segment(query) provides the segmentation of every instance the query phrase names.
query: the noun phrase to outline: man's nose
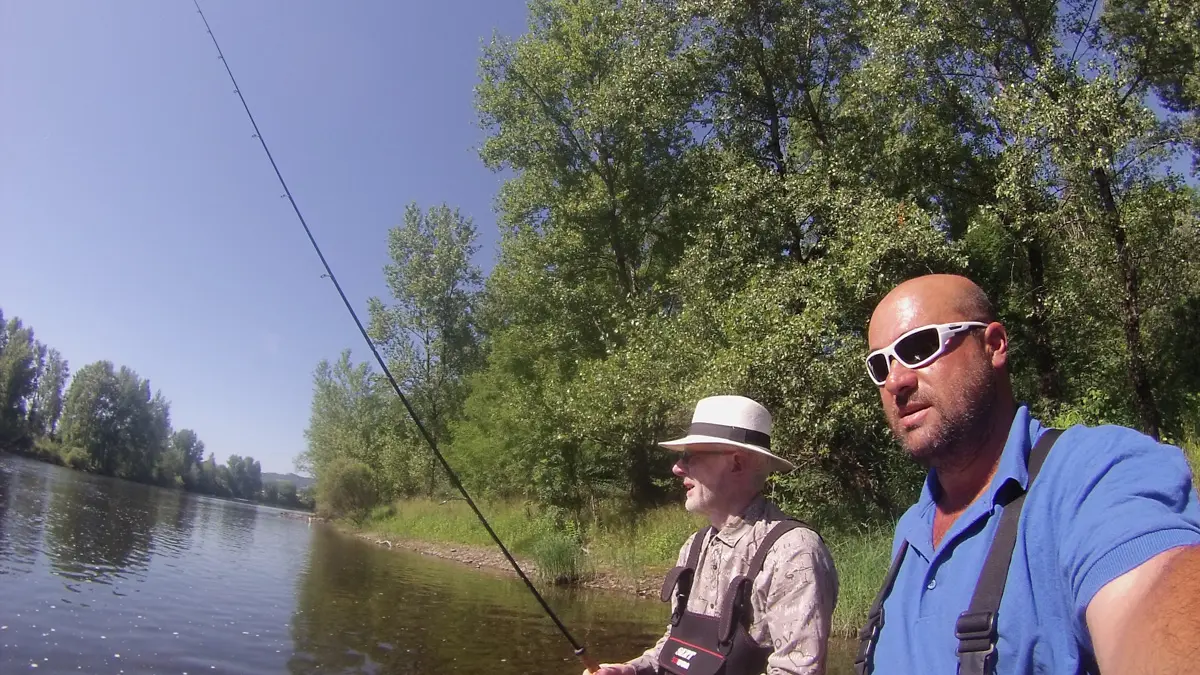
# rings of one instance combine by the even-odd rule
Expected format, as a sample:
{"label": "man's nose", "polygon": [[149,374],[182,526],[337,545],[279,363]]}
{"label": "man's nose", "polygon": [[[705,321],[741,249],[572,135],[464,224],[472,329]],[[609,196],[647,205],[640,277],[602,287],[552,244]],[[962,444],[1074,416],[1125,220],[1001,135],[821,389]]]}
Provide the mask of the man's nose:
{"label": "man's nose", "polygon": [[672,469],[672,473],[677,477],[681,478],[687,475],[686,469],[683,465],[683,461],[681,457],[673,464]]}
{"label": "man's nose", "polygon": [[893,397],[899,397],[912,391],[917,386],[917,377],[915,371],[906,367],[897,360],[893,359],[890,364],[889,373],[884,383],[884,387]]}

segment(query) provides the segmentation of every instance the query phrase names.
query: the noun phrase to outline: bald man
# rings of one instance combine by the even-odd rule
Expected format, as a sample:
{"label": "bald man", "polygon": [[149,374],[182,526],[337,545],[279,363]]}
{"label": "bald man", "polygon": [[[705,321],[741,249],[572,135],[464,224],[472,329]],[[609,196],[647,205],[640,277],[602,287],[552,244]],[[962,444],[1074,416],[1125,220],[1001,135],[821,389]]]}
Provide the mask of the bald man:
{"label": "bald man", "polygon": [[1076,425],[1059,433],[1044,426],[1015,400],[1009,379],[1009,338],[982,289],[962,276],[932,275],[911,279],[892,290],[876,307],[869,326],[868,374],[878,389],[888,423],[906,453],[929,470],[920,498],[899,521],[892,546],[893,564],[861,636],[858,672],[917,673],[1165,673],[1200,672],[1200,508],[1183,452],[1125,427]]}

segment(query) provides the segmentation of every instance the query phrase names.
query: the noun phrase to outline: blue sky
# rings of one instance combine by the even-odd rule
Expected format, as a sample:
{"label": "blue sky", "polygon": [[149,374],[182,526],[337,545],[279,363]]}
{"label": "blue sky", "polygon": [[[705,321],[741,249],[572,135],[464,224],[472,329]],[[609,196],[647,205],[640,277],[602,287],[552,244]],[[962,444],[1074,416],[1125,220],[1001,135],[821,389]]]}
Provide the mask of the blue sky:
{"label": "blue sky", "polygon": [[[130,366],[171,400],[174,427],[194,429],[221,462],[230,454],[253,455],[267,471],[288,472],[304,445],[314,365],[350,346],[357,361],[370,356],[286,202],[190,0],[128,0],[117,2],[19,0],[0,4],[0,307],[34,327],[38,339],[62,352],[74,370],[99,358]],[[400,222],[406,203],[450,203],[474,218],[482,239],[478,263],[487,271],[494,259],[497,234],[492,202],[503,177],[484,169],[476,151],[483,138],[472,103],[481,46],[496,31],[513,37],[525,31],[526,9],[523,0],[410,1],[208,0],[201,3],[280,168],[344,289],[362,317],[370,295],[385,296],[386,231]]]}

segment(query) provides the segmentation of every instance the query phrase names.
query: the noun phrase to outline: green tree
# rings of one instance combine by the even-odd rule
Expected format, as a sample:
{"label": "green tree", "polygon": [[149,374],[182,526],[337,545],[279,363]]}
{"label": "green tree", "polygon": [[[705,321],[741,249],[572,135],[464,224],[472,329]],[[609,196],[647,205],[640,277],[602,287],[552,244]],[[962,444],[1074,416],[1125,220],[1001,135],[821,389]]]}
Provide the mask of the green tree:
{"label": "green tree", "polygon": [[372,493],[384,499],[399,494],[411,494],[412,478],[409,466],[401,452],[391,451],[398,430],[393,426],[394,410],[389,409],[390,400],[385,398],[379,389],[378,379],[365,362],[355,365],[350,358],[350,350],[344,350],[337,362],[332,364],[324,359],[314,371],[314,390],[309,424],[305,432],[307,442],[305,450],[296,458],[296,468],[319,479],[330,465],[342,459],[357,461],[382,470],[371,473],[374,484]]}
{"label": "green tree", "polygon": [[290,506],[299,506],[300,504],[296,487],[294,483],[290,481],[279,481],[274,483],[276,487],[278,498],[278,502],[283,505]]}
{"label": "green tree", "polygon": [[[164,471],[166,481],[179,484],[189,490],[202,491],[200,465],[203,459],[204,451],[204,444],[198,437],[195,431],[188,429],[182,429],[173,432],[170,437],[167,450],[163,454],[165,466]],[[178,481],[174,480],[177,475]]]}
{"label": "green tree", "polygon": [[65,444],[82,449],[89,457],[88,465],[103,473],[110,474],[115,470],[117,445],[119,429],[112,411],[117,398],[116,375],[111,361],[98,361],[84,366],[73,376],[65,398],[62,425],[63,440]]}
{"label": "green tree", "polygon": [[[1129,9],[1138,3],[1108,4],[1100,17],[1092,3],[1016,2],[963,6],[950,3],[898,10],[874,44],[914,67],[903,74],[908,82],[946,82],[924,105],[956,108],[972,123],[971,137],[986,142],[978,150],[992,169],[995,198],[981,194],[972,224],[983,230],[1003,228],[1005,234],[979,237],[1023,253],[1014,266],[1011,253],[991,262],[1008,273],[1009,284],[994,291],[1030,294],[1009,304],[1016,329],[1028,335],[1043,397],[1071,407],[1099,396],[1101,418],[1131,423],[1156,436],[1164,423],[1154,383],[1163,364],[1151,351],[1157,341],[1155,316],[1173,306],[1175,292],[1195,293],[1195,219],[1190,192],[1170,167],[1171,158],[1187,144],[1177,116],[1154,114],[1150,91],[1159,74],[1178,71],[1137,57],[1159,52],[1156,39],[1170,44],[1187,43],[1188,24],[1159,25],[1160,34],[1138,41],[1141,48],[1129,49],[1129,34],[1148,36]],[[1074,374],[1049,386],[1051,367]],[[1081,323],[1094,330],[1086,341],[1079,339]]]}
{"label": "green tree", "polygon": [[37,390],[37,382],[39,371],[39,356],[45,349],[35,340],[32,328],[25,326],[19,318],[14,317],[5,324],[0,313],[0,443],[20,448],[28,446],[32,438],[27,422],[30,401]]}
{"label": "green tree", "polygon": [[64,405],[64,390],[69,374],[69,364],[56,349],[50,348],[46,352],[46,357],[38,379],[33,409],[37,411],[35,419],[31,419],[31,430],[36,436],[56,436]]}
{"label": "green tree", "polygon": [[[776,414],[776,449],[803,469],[772,481],[775,498],[821,522],[892,517],[919,489],[919,472],[895,447],[862,364],[870,309],[890,287],[909,276],[936,271],[967,273],[988,290],[1013,339],[1013,373],[1019,396],[1042,418],[1125,423],[1172,439],[1200,427],[1200,373],[1194,347],[1200,334],[1200,199],[1178,167],[1180,157],[1200,158],[1197,7],[1167,0],[923,2],[690,1],[532,0],[528,32],[515,40],[496,39],[484,50],[476,102],[487,137],[480,152],[485,165],[507,175],[497,201],[501,234],[499,258],[481,293],[463,312],[480,335],[483,364],[455,375],[461,402],[437,434],[471,489],[498,496],[531,498],[578,516],[604,498],[644,506],[670,495],[669,459],[653,442],[683,429],[694,400],[711,393],[741,392],[765,402]],[[322,364],[315,386],[309,452],[314,466],[345,460],[362,461],[378,495],[412,494],[417,443],[366,367]],[[373,330],[400,364],[414,361],[422,343],[377,302]],[[414,234],[399,251],[431,250]],[[392,285],[406,268],[398,264],[387,269]]]}
{"label": "green tree", "polygon": [[149,381],[139,377],[135,371],[123,366],[118,372],[110,361],[99,361],[84,366],[73,378],[65,399],[62,426],[64,444],[85,450],[89,457],[89,465],[100,473],[150,482],[154,479],[154,474],[171,434],[169,404],[159,391],[151,395]]}
{"label": "green tree", "polygon": [[[502,244],[499,261],[488,282],[489,349],[504,356],[489,363],[488,390],[506,392],[501,406],[472,406],[494,419],[476,419],[475,428],[499,425],[516,433],[507,446],[535,480],[527,484],[544,498],[570,506],[582,500],[580,468],[588,466],[595,441],[622,433],[609,428],[591,429],[569,417],[572,382],[579,370],[622,349],[638,321],[670,306],[660,286],[680,257],[690,229],[703,220],[708,206],[704,195],[711,157],[694,143],[695,125],[706,116],[697,108],[696,65],[681,33],[680,13],[665,4],[541,1],[530,3],[530,33],[515,41],[495,40],[484,53],[477,103],[483,124],[490,132],[481,153],[486,166],[514,173],[499,195]],[[610,448],[625,466],[643,466],[648,460],[645,434],[639,433]],[[650,475],[635,470],[622,477],[623,490],[640,504],[652,500],[655,490]],[[591,421],[606,418],[602,410]]]}
{"label": "green tree", "polygon": [[238,455],[231,455],[227,461],[228,480],[229,490],[232,496],[252,500],[258,499],[262,490],[261,467],[259,462],[250,457],[242,457]]}
{"label": "green tree", "polygon": [[[470,259],[477,252],[476,231],[472,221],[444,204],[422,212],[418,206],[410,203],[405,213],[404,224],[389,231],[389,253],[392,260],[383,271],[394,302],[389,305],[377,298],[370,299],[371,331],[400,387],[409,398],[434,442],[446,442],[449,422],[459,415],[465,394],[465,378],[479,363],[479,344],[473,318],[481,275]],[[433,494],[438,481],[438,468],[416,433],[397,438],[400,452],[409,458],[409,462],[424,467],[426,494]],[[393,424],[404,425],[398,417]]]}
{"label": "green tree", "polygon": [[208,494],[223,496],[228,496],[228,492],[226,491],[227,481],[223,486],[220,471],[221,467],[216,463],[214,454],[210,452],[205,460],[200,463],[198,472],[199,474],[197,483],[199,486],[199,491]]}

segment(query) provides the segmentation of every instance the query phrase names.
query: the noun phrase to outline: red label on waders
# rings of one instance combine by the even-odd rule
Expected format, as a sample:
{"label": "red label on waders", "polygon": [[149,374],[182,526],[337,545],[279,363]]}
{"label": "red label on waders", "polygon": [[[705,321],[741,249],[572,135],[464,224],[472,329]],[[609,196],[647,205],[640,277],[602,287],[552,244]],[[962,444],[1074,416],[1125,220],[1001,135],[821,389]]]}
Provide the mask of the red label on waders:
{"label": "red label on waders", "polygon": [[659,665],[662,671],[676,675],[717,675],[723,672],[725,658],[722,654],[676,636],[670,636],[664,644],[659,656]]}

